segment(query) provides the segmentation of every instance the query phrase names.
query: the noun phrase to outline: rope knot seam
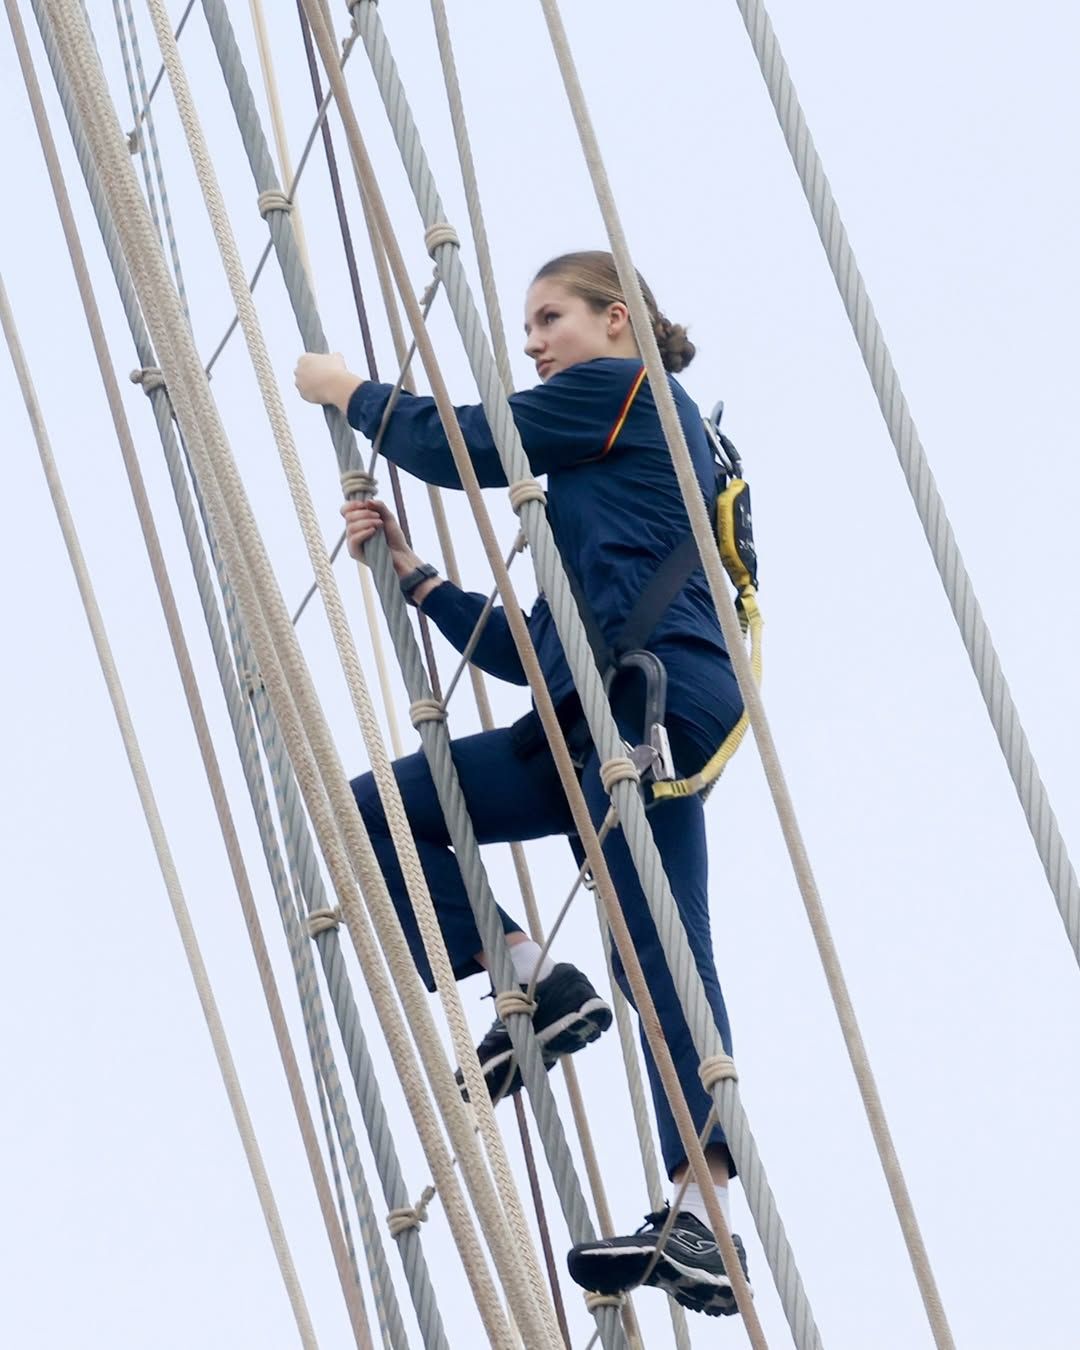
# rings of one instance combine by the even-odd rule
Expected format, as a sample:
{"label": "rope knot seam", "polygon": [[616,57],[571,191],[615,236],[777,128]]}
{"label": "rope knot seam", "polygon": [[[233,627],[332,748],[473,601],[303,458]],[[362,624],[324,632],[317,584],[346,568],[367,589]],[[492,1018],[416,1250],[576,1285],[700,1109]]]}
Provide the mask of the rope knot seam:
{"label": "rope knot seam", "polygon": [[546,494],[536,478],[528,478],[515,481],[510,485],[508,493],[511,506],[515,513],[519,514],[526,503],[533,501],[546,504]]}
{"label": "rope knot seam", "polygon": [[129,378],[133,384],[141,385],[144,391],[148,395],[158,388],[164,388],[166,384],[163,373],[160,367],[146,367],[131,371]]}
{"label": "rope knot seam", "polygon": [[313,938],[321,933],[339,927],[342,917],[340,907],[318,909],[310,912],[307,919],[308,934]]}
{"label": "rope knot seam", "polygon": [[377,479],[371,474],[362,470],[347,470],[341,474],[340,479],[344,495],[347,500],[352,500],[361,496],[374,496],[377,488]]}
{"label": "rope knot seam", "polygon": [[425,698],[414,701],[410,706],[409,714],[412,725],[418,729],[423,722],[442,722],[446,720],[447,713],[441,702],[434,698]]}
{"label": "rope knot seam", "polygon": [[531,1017],[536,1009],[536,1002],[522,990],[511,990],[497,992],[494,1000],[497,1013],[500,1018],[505,1021],[507,1017],[517,1014],[521,1014]]}
{"label": "rope knot seam", "polygon": [[257,200],[258,208],[261,215],[265,220],[271,211],[291,212],[293,208],[292,200],[281,189],[267,189],[259,194]]}
{"label": "rope knot seam", "polygon": [[738,1075],[734,1061],[731,1057],[725,1054],[720,1054],[703,1059],[698,1067],[699,1076],[706,1091],[711,1091],[716,1084],[725,1080],[737,1081]]}
{"label": "rope knot seam", "polygon": [[456,230],[447,221],[436,221],[425,231],[424,240],[425,246],[430,256],[434,257],[436,250],[443,245],[449,245],[460,248],[460,241]]}
{"label": "rope knot seam", "polygon": [[402,1206],[390,1210],[387,1215],[387,1224],[392,1237],[397,1238],[403,1233],[415,1228],[428,1219],[428,1206],[436,1193],[435,1187],[429,1184],[423,1191],[419,1200],[415,1206]]}
{"label": "rope knot seam", "polygon": [[640,782],[640,775],[637,769],[629,758],[625,756],[619,756],[606,761],[600,766],[600,773],[601,781],[605,791],[610,795],[614,787],[620,782],[627,781],[636,783]]}

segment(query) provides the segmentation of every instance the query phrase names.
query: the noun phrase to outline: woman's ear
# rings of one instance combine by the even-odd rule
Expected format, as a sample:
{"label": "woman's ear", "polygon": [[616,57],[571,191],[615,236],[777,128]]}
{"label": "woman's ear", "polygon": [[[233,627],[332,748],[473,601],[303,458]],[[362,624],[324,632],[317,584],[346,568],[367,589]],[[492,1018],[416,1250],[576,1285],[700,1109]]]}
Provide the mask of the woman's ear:
{"label": "woman's ear", "polygon": [[617,337],[627,328],[629,321],[628,307],[622,301],[617,301],[608,306],[608,335],[613,338]]}

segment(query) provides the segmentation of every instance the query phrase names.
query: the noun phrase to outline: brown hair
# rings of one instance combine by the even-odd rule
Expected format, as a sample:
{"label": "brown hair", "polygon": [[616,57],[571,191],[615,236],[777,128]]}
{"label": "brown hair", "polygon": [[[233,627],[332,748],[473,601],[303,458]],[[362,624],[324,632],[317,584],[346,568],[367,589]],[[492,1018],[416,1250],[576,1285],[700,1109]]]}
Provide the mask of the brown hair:
{"label": "brown hair", "polygon": [[[627,304],[612,255],[608,252],[596,250],[567,253],[552,259],[539,269],[533,281],[548,279],[560,281],[572,294],[580,297],[597,313],[616,302]],[[685,368],[694,357],[696,349],[682,325],[672,323],[659,310],[651,290],[638,272],[638,279],[651,321],[664,367],[675,374]]]}

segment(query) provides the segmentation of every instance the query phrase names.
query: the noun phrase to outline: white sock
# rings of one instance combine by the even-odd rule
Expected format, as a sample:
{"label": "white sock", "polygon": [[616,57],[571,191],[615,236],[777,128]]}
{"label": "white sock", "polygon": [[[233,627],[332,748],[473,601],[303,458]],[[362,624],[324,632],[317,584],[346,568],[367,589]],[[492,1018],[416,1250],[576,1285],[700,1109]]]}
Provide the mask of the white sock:
{"label": "white sock", "polygon": [[[686,1188],[679,1206],[680,1212],[692,1213],[711,1233],[713,1229],[701,1190],[696,1182],[691,1181]],[[717,1201],[730,1232],[731,1220],[729,1190],[727,1185],[716,1185],[714,1188]]]}
{"label": "white sock", "polygon": [[509,949],[517,980],[522,984],[528,985],[535,974],[538,983],[552,973],[555,965],[547,954],[541,956],[542,949],[538,943],[529,940],[511,945]]}

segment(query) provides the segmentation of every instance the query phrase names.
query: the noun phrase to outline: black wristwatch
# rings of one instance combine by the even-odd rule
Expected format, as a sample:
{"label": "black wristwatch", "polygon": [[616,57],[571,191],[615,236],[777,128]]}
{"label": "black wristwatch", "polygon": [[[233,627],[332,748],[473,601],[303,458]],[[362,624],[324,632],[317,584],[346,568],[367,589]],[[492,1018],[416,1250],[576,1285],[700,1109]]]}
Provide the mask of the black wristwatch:
{"label": "black wristwatch", "polygon": [[414,592],[424,581],[439,576],[437,569],[431,563],[423,563],[401,578],[399,584],[402,594],[408,603],[413,604],[412,596]]}

